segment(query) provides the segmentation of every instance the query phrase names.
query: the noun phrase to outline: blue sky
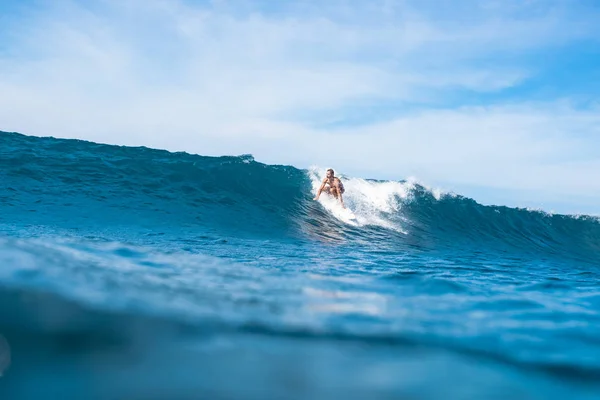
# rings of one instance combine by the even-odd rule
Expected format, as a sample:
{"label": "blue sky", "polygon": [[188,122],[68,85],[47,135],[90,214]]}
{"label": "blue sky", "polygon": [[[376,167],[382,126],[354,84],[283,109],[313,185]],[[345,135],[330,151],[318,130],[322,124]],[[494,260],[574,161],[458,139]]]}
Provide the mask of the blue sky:
{"label": "blue sky", "polygon": [[167,0],[11,1],[0,1],[0,129],[38,135],[78,138],[114,144],[143,145],[210,155],[253,153],[258,161],[299,166],[331,166],[348,175],[385,179],[415,178],[427,185],[465,194],[482,202],[539,208],[561,212],[600,214],[600,5],[597,1],[537,0],[444,1],[390,0],[366,2],[345,0],[277,2],[262,0]]}

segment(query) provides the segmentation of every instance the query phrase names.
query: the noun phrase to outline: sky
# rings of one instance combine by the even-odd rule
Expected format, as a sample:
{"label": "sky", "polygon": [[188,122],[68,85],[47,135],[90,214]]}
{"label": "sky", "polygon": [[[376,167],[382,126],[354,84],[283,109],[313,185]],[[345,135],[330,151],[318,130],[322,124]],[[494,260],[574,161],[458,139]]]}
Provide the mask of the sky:
{"label": "sky", "polygon": [[124,145],[138,145],[208,155],[252,154],[260,163],[331,167],[340,173],[357,177],[398,180],[412,178],[426,185],[472,197],[482,203],[534,208],[563,213],[600,214],[600,3],[595,0],[372,0],[287,1],[247,0],[0,0],[0,130]]}

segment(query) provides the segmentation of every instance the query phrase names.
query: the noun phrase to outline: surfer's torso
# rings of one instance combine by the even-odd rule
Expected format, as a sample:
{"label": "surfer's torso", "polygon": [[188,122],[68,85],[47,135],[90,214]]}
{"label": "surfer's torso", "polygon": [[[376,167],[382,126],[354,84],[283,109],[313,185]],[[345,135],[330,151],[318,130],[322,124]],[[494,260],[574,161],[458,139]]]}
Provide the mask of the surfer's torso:
{"label": "surfer's torso", "polygon": [[330,188],[336,187],[337,186],[342,194],[343,192],[344,194],[345,190],[343,184],[340,179],[336,177],[331,177],[333,178],[325,178],[326,184],[328,184]]}

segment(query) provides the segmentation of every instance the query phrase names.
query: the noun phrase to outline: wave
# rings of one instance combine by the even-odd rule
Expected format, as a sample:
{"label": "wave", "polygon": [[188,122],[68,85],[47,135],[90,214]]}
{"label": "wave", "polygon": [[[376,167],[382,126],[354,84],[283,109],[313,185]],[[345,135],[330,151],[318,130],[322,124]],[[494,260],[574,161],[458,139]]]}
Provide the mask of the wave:
{"label": "wave", "polygon": [[357,217],[351,224],[338,216],[334,202],[325,195],[320,203],[311,200],[325,169],[300,170],[291,166],[262,164],[249,155],[212,157],[138,147],[113,146],[77,140],[33,137],[14,133],[0,132],[0,177],[4,184],[0,190],[0,229],[16,231],[49,228],[117,236],[132,228],[151,237],[155,235],[175,235],[179,237],[264,237],[282,240],[336,240],[368,245],[436,250],[468,246],[476,251],[533,252],[551,257],[563,256],[592,261],[600,249],[600,223],[596,217],[559,215],[502,206],[484,206],[467,197],[432,190],[414,181],[381,181],[341,175],[346,188],[345,202]]}

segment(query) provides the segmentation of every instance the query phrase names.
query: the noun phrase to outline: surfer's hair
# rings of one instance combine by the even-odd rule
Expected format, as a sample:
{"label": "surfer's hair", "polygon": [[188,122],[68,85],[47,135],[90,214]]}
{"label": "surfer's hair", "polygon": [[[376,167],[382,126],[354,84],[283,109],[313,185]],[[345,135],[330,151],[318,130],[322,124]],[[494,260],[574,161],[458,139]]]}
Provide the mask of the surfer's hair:
{"label": "surfer's hair", "polygon": [[327,169],[327,172],[329,172],[329,171],[333,174],[331,175],[335,175],[335,173],[333,169],[331,168]]}

